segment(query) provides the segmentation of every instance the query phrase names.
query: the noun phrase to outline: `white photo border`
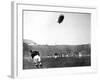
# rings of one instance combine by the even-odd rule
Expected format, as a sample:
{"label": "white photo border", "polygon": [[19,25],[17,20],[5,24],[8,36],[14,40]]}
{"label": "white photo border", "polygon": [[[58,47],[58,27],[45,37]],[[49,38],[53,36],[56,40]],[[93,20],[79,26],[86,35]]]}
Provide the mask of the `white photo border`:
{"label": "white photo border", "polygon": [[[44,5],[28,4],[22,3],[12,2],[12,35],[13,33],[12,38],[12,56],[11,54],[12,61],[12,65],[11,65],[12,67],[11,76],[14,78],[32,77],[41,76],[48,76],[59,75],[68,74],[77,73],[96,72],[97,70],[97,66],[96,68],[97,62],[96,56],[97,58],[96,53],[96,47],[95,40],[96,42],[95,38],[96,32],[95,34],[96,30],[96,8],[92,8],[80,7],[62,6],[48,5]],[[71,68],[67,67],[63,68],[43,69],[35,69],[23,70],[23,45],[22,47],[23,43],[23,11],[25,10],[31,10],[35,11],[33,10],[44,11],[42,10],[46,11],[59,12],[57,11],[62,12],[67,12],[84,13],[90,13],[91,15],[91,36],[92,34],[91,39],[91,66],[81,67],[69,67]]]}

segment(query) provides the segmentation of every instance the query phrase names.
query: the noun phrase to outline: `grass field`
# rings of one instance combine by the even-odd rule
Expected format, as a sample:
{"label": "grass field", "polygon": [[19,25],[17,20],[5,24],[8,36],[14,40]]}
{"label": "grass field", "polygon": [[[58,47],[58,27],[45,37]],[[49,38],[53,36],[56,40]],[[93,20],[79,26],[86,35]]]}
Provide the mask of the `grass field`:
{"label": "grass field", "polygon": [[[91,44],[87,44],[75,45],[41,45],[34,43],[36,44],[30,45],[29,43],[33,44],[31,43],[33,42],[27,41],[29,42],[25,41],[24,40],[23,47],[23,69],[34,69],[36,68],[33,63],[32,60],[32,59],[31,55],[30,50],[37,51],[40,53],[41,60],[42,64],[42,68],[50,68],[65,67],[78,67],[87,66],[91,66]],[[55,54],[56,53],[58,57],[56,58],[54,58]]]}
{"label": "grass field", "polygon": [[[55,59],[56,58],[42,58],[42,66],[43,64],[42,68],[56,68],[60,67],[58,68],[63,67],[76,67],[89,66],[91,65],[91,61],[90,56],[86,56],[84,57],[80,57],[82,58],[76,57],[62,57],[64,58],[59,57]],[[29,61],[26,59],[24,59],[23,64],[24,62],[23,67],[23,69],[35,69],[35,67],[31,60]]]}

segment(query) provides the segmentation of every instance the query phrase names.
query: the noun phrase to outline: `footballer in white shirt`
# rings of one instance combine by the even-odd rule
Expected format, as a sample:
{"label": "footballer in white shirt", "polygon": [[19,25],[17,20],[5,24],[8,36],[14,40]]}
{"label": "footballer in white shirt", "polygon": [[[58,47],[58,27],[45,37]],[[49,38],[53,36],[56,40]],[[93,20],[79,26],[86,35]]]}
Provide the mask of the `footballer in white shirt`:
{"label": "footballer in white shirt", "polygon": [[36,68],[41,68],[42,67],[41,58],[39,52],[40,51],[34,51],[30,50],[32,59],[33,60],[33,64],[34,64]]}

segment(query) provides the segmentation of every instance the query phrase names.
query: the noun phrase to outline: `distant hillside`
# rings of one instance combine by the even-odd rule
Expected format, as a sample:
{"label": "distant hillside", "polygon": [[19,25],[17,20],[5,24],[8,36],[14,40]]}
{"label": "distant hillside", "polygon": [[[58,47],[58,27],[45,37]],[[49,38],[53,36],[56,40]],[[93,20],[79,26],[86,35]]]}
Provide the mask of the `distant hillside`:
{"label": "distant hillside", "polygon": [[55,54],[56,53],[57,53],[60,55],[62,54],[67,55],[65,54],[70,55],[75,55],[73,54],[78,55],[79,52],[82,52],[82,54],[90,55],[91,51],[91,44],[76,45],[40,45],[30,40],[24,40],[23,43],[23,51],[24,55],[28,55],[29,57],[30,53],[29,51],[31,50],[35,51],[39,51],[41,56],[51,56]]}
{"label": "distant hillside", "polygon": [[39,45],[31,40],[25,39],[24,38],[23,43],[25,43],[29,45]]}

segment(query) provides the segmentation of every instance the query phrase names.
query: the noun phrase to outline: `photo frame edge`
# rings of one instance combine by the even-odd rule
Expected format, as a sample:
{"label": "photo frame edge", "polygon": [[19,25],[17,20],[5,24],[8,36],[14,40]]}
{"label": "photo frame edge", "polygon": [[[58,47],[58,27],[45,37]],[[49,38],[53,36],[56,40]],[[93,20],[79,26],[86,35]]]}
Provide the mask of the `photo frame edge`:
{"label": "photo frame edge", "polygon": [[[17,48],[18,50],[17,45],[17,37],[16,36],[18,31],[16,30],[18,26],[16,25],[19,25],[15,22],[17,21],[16,18],[17,20],[16,14],[17,16],[16,12],[17,10],[16,9],[17,5],[15,5],[19,3],[17,1],[17,3],[13,1],[12,3],[11,1],[11,77],[13,78],[17,78],[18,76],[18,64],[17,60],[18,62],[17,58],[18,60],[17,55],[17,51],[18,53]],[[96,8],[92,8],[95,9],[96,11]],[[80,7],[79,6],[79,8],[80,8]],[[14,33],[14,31],[15,31],[15,32]],[[96,71],[97,71],[97,70],[96,69]]]}

